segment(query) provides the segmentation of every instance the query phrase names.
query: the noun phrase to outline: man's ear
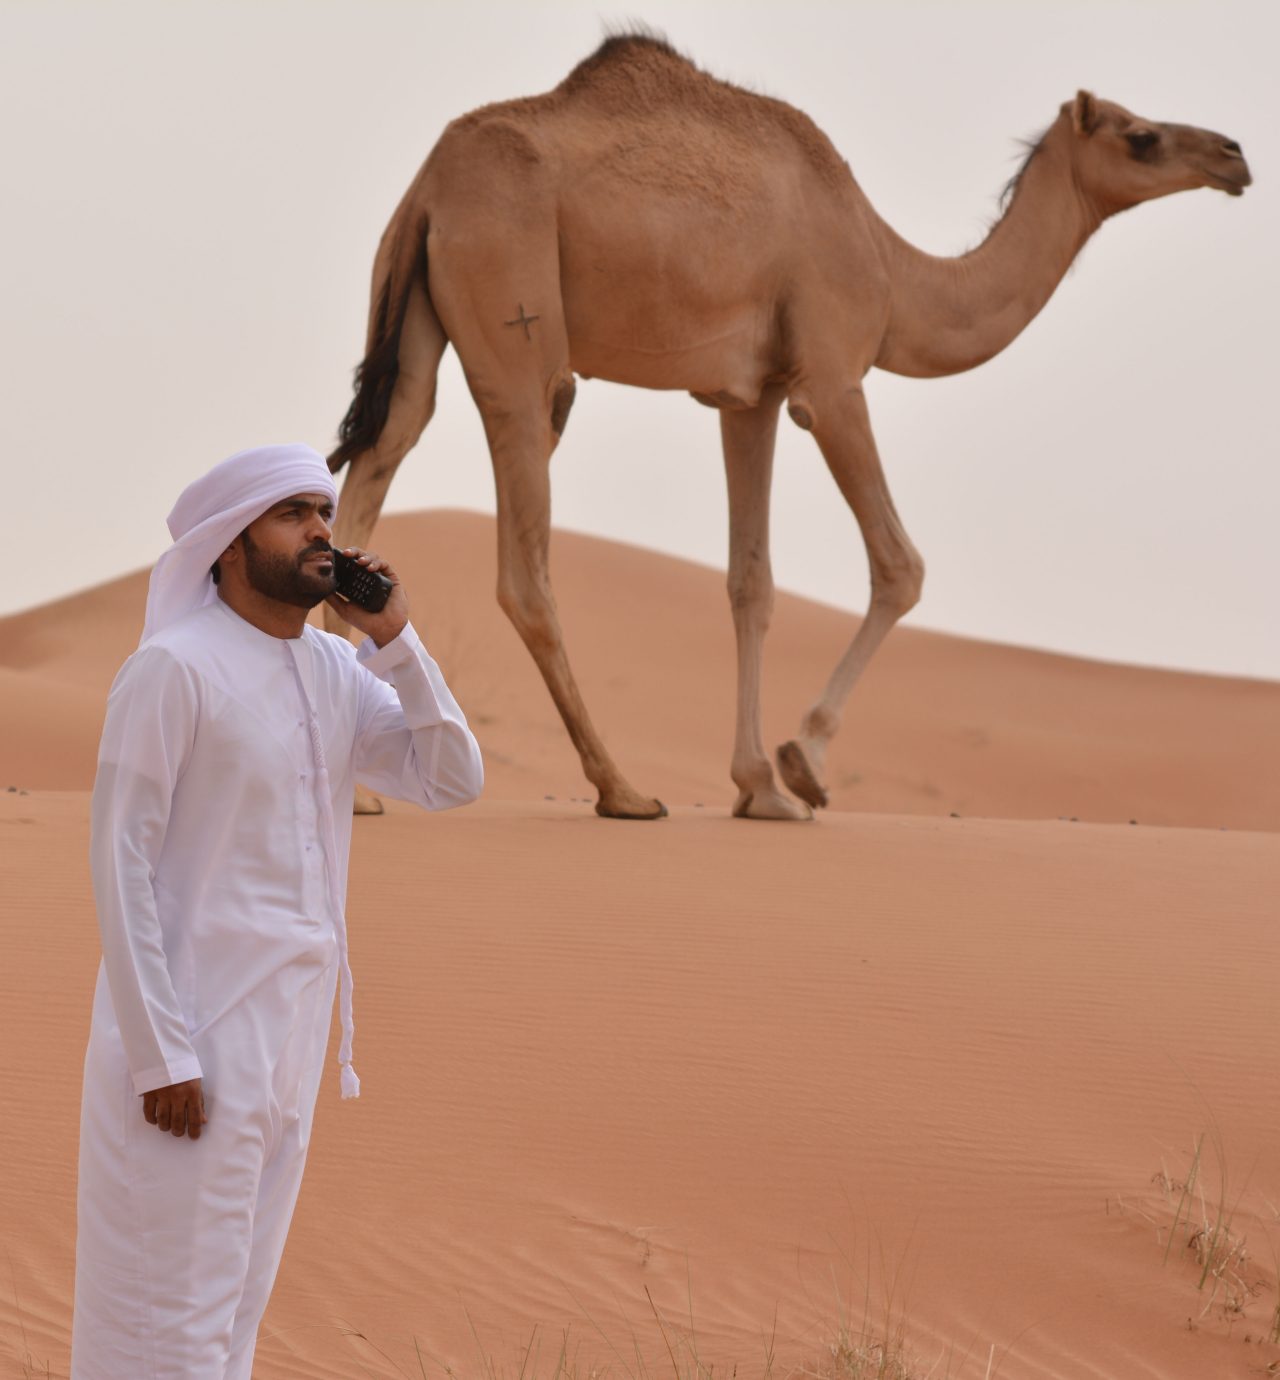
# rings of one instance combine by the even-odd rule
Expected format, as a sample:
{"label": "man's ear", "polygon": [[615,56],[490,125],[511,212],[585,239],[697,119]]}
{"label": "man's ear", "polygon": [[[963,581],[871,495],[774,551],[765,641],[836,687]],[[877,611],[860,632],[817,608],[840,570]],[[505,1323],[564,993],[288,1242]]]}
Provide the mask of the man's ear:
{"label": "man's ear", "polygon": [[1092,134],[1097,127],[1100,120],[1096,97],[1088,91],[1078,90],[1072,109],[1072,118],[1073,128],[1076,134],[1086,137]]}
{"label": "man's ear", "polygon": [[248,528],[247,528],[236,536],[219,557],[219,563],[224,569],[227,564],[234,564],[241,559]]}

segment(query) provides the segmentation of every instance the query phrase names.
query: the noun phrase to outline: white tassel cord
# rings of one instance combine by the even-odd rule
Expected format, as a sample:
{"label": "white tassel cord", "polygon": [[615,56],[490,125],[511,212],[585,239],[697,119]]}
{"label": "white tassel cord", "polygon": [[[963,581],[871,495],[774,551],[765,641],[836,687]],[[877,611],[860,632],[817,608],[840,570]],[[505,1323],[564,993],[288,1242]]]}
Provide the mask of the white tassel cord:
{"label": "white tassel cord", "polygon": [[352,1065],[354,1031],[352,994],[353,982],[348,953],[348,940],[344,906],[339,886],[336,859],[336,838],[329,778],[319,722],[314,706],[308,703],[309,721],[318,780],[322,836],[325,851],[338,940],[340,967],[340,1015],[342,1035],[338,1058],[341,1066],[341,1095],[343,1099],[357,1098],[360,1091],[360,1081]]}

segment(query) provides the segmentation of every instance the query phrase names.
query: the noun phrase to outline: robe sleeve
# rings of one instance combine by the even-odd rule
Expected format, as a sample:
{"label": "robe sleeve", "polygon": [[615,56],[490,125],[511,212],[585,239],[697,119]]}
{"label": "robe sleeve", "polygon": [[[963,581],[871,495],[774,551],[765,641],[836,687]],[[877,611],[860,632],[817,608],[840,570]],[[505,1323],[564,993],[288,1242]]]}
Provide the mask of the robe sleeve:
{"label": "robe sleeve", "polygon": [[380,649],[371,638],[364,639],[356,658],[366,673],[361,677],[361,706],[355,746],[355,777],[370,788],[436,811],[469,803],[478,797],[484,784],[481,751],[441,672],[410,623],[399,635]]}
{"label": "robe sleeve", "polygon": [[168,969],[154,887],[155,876],[166,833],[173,794],[188,759],[195,734],[198,704],[193,674],[163,648],[143,648],[128,660],[118,675],[109,695],[91,807],[90,861],[106,976],[134,1091],[140,1094],[203,1075]]}

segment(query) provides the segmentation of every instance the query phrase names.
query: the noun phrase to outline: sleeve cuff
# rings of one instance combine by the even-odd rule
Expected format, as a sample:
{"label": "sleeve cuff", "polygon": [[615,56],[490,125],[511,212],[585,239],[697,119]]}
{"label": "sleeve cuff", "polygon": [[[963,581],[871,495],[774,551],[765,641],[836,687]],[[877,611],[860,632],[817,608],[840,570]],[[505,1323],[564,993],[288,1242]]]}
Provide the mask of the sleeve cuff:
{"label": "sleeve cuff", "polygon": [[418,650],[423,645],[411,622],[407,622],[402,632],[380,649],[372,637],[366,637],[357,650],[357,661],[382,680],[390,680],[389,672],[396,666],[408,660],[414,659]]}
{"label": "sleeve cuff", "polygon": [[131,1075],[134,1093],[140,1096],[147,1092],[203,1076],[201,1066],[197,1057],[193,1055],[175,1062],[172,1066],[158,1066]]}

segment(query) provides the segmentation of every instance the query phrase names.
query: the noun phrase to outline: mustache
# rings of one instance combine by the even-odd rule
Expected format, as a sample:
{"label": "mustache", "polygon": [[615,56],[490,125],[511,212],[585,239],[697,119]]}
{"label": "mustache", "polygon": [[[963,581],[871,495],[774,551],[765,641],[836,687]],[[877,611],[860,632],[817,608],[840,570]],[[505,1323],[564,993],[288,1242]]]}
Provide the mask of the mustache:
{"label": "mustache", "polygon": [[318,554],[333,555],[333,548],[327,541],[319,541],[307,547],[297,558],[299,563],[304,562],[311,557]]}

